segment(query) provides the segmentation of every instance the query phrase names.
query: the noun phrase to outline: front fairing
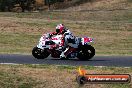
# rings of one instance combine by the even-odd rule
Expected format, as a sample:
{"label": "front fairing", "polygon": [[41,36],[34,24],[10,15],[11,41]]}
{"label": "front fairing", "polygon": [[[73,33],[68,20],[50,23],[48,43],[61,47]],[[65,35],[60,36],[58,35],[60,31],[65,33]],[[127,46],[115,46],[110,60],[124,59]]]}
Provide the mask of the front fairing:
{"label": "front fairing", "polygon": [[45,38],[42,36],[39,40],[39,42],[37,46],[38,48],[43,49],[45,48],[43,47],[45,44]]}
{"label": "front fairing", "polygon": [[39,40],[37,47],[41,49],[47,48],[51,47],[49,45],[45,45],[47,40],[48,41],[50,40],[48,39],[49,37],[48,38],[49,33],[46,34],[43,34]]}
{"label": "front fairing", "polygon": [[47,42],[52,41],[55,43],[55,44],[60,46],[62,42],[61,37],[62,39],[62,35],[57,35],[51,38],[47,38],[46,35],[48,34],[43,34],[45,35],[42,35],[37,46],[38,48],[42,49],[46,48],[50,49],[52,46],[49,44],[48,46]]}
{"label": "front fairing", "polygon": [[50,39],[58,45],[60,45],[62,42],[62,35],[57,35],[53,37]]}

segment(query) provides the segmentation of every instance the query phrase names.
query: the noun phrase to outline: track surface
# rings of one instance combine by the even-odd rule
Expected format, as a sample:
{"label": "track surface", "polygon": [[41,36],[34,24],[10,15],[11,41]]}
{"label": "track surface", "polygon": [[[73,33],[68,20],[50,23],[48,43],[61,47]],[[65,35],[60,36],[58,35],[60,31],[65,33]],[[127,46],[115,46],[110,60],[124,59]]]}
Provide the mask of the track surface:
{"label": "track surface", "polygon": [[86,61],[79,61],[76,59],[66,60],[54,59],[50,57],[46,58],[48,59],[44,59],[38,60],[34,58],[34,57],[30,55],[26,55],[12,54],[13,55],[9,54],[5,55],[4,54],[0,54],[0,63],[3,64],[13,64],[11,63],[16,64],[48,64],[63,65],[71,65],[76,66],[81,65],[96,66],[116,66],[127,67],[131,67],[132,65],[132,56],[96,56],[91,59],[92,60]]}

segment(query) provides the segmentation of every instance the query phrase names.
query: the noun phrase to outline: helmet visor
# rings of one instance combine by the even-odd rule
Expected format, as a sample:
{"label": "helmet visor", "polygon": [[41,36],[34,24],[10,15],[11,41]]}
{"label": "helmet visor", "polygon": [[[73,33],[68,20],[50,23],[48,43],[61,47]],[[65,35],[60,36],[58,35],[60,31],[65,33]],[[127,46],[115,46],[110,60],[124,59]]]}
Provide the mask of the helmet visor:
{"label": "helmet visor", "polygon": [[60,31],[60,29],[56,29],[56,32],[59,33]]}

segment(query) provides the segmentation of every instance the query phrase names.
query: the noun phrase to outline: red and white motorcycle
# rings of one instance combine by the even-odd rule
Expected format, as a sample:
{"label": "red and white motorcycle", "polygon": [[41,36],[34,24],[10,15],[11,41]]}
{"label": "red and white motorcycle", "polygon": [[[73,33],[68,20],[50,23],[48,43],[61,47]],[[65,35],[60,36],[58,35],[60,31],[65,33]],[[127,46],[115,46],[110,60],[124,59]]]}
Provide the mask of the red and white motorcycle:
{"label": "red and white motorcycle", "polygon": [[[62,48],[63,47],[62,44],[63,40],[63,36],[61,35],[57,35],[50,38],[49,37],[49,33],[42,35],[42,37],[41,37],[37,46],[33,48],[32,53],[33,56],[38,59],[42,59],[47,58],[50,54],[51,56],[51,57],[55,58],[59,58],[62,51],[61,47]],[[69,53],[66,58],[76,58],[76,57],[80,60],[88,60],[92,58],[95,54],[95,50],[93,46],[90,45],[90,42],[93,42],[93,39],[89,37],[85,37],[79,38],[81,37],[76,37],[76,39],[78,42],[78,49],[77,47],[76,51]]]}

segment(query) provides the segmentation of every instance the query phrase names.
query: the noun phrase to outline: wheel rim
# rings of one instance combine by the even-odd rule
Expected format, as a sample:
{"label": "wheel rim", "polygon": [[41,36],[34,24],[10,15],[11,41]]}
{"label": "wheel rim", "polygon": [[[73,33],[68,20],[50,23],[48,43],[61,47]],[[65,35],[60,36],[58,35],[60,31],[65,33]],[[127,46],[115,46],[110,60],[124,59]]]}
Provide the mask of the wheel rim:
{"label": "wheel rim", "polygon": [[86,55],[91,56],[92,55],[92,51],[88,49]]}
{"label": "wheel rim", "polygon": [[41,56],[41,49],[37,49],[34,53],[35,53],[35,55]]}
{"label": "wheel rim", "polygon": [[91,57],[93,55],[93,51],[90,49],[84,49],[86,50],[82,51],[83,53],[81,54],[87,57]]}
{"label": "wheel rim", "polygon": [[95,50],[92,46],[88,46],[86,47],[85,47],[79,50],[78,55],[77,57],[81,60],[88,60],[92,58],[95,54]]}

